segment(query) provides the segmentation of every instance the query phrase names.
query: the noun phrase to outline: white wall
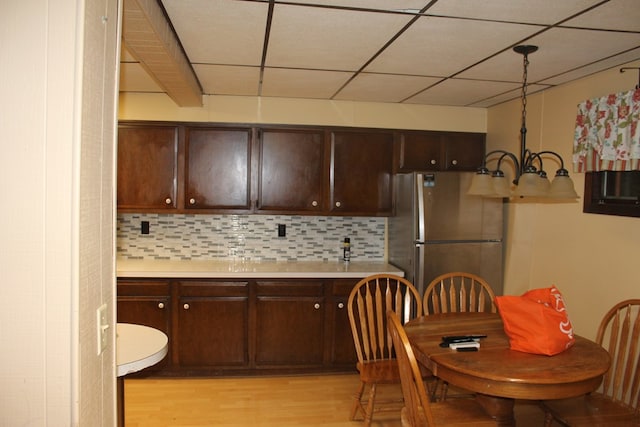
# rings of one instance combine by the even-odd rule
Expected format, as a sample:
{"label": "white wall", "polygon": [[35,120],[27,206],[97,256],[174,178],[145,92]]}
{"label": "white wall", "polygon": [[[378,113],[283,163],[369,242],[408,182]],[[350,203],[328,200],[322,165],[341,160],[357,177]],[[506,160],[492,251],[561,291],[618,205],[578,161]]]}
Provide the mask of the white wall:
{"label": "white wall", "polygon": [[0,269],[3,281],[0,285],[0,395],[0,426],[90,426],[113,425],[115,408],[114,345],[112,333],[109,350],[100,357],[96,356],[95,310],[103,301],[114,307],[113,165],[118,33],[118,0],[23,0],[0,2],[0,135],[4,160],[0,169],[0,196],[4,202],[0,214]]}

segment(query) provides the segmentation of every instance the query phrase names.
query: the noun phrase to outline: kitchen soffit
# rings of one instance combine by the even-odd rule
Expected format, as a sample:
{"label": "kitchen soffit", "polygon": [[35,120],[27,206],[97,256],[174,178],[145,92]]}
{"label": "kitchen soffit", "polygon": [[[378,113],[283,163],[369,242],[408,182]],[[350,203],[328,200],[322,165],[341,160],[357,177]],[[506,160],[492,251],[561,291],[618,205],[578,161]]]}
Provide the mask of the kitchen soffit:
{"label": "kitchen soffit", "polygon": [[[271,1],[249,0],[162,0],[162,4],[205,94],[283,97],[459,106],[487,107],[518,97],[521,78],[522,58],[510,50],[517,44],[536,44],[541,49],[530,57],[529,94],[640,58],[640,8],[637,0],[420,0],[333,0]],[[127,52],[125,44],[121,61],[121,92],[164,92],[135,58]]]}

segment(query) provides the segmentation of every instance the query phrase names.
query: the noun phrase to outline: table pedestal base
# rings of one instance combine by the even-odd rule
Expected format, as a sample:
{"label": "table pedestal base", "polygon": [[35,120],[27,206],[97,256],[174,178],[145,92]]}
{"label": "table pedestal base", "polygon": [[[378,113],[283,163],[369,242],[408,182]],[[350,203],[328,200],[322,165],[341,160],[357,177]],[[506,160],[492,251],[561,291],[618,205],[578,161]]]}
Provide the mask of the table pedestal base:
{"label": "table pedestal base", "polygon": [[481,394],[477,394],[476,399],[486,412],[496,421],[498,426],[512,427],[516,425],[515,422],[514,411],[515,401],[514,399],[492,396]]}

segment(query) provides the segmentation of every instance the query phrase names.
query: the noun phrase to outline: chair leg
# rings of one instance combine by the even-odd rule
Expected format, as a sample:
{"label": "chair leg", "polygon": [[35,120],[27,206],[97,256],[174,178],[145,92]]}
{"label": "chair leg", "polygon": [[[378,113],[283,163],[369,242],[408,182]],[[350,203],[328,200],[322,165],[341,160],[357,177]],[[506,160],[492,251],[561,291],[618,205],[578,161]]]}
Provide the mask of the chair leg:
{"label": "chair leg", "polygon": [[440,401],[445,401],[447,398],[448,388],[448,384],[446,381],[442,381],[441,384],[441,390]]}
{"label": "chair leg", "polygon": [[434,402],[438,401],[438,398],[437,394],[442,382],[439,378],[435,377],[432,382],[432,383],[434,383],[427,387],[429,388],[428,389],[430,396],[431,401]]}
{"label": "chair leg", "polygon": [[364,409],[362,406],[362,395],[365,387],[365,383],[361,381],[358,389],[356,393],[353,398],[354,399],[351,412],[351,421],[355,420],[359,409],[363,414],[363,416],[366,416]]}
{"label": "chair leg", "polygon": [[371,386],[370,390],[367,404],[367,408],[365,412],[364,427],[369,427],[372,421],[376,391],[376,385],[374,382]]}

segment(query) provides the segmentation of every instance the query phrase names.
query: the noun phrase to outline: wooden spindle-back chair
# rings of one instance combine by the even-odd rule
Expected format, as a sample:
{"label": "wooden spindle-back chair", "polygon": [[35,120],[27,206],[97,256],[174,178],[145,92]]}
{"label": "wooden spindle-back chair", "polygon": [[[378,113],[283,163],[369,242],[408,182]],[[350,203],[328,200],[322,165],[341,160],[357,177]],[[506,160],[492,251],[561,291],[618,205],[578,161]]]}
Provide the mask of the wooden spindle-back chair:
{"label": "wooden spindle-back chair", "polygon": [[[375,402],[378,384],[400,383],[399,373],[392,342],[386,327],[386,312],[392,310],[404,323],[422,313],[421,297],[418,291],[408,280],[395,275],[379,274],[364,278],[355,285],[348,300],[348,313],[358,360],[357,367],[360,377],[360,385],[355,395],[350,418],[355,419],[359,412],[363,414],[365,427],[370,426],[374,411],[391,410],[399,410],[399,402]],[[362,399],[366,385],[370,387],[367,399]]]}
{"label": "wooden spindle-back chair", "polygon": [[492,288],[484,279],[477,275],[464,272],[451,272],[440,275],[431,281],[426,288],[423,301],[424,315],[443,313],[456,312],[480,312],[489,311],[494,313],[498,311],[495,305],[495,295]]}
{"label": "wooden spindle-back chair", "polygon": [[640,426],[640,299],[629,299],[614,305],[604,316],[597,331],[596,342],[606,348],[611,357],[611,367],[605,375],[600,389],[583,397],[559,400],[550,400],[543,403],[546,412],[545,425],[550,426],[554,419],[564,425],[577,426]]}

